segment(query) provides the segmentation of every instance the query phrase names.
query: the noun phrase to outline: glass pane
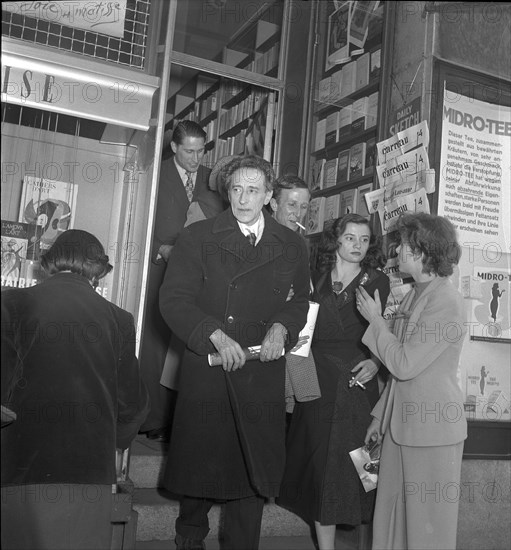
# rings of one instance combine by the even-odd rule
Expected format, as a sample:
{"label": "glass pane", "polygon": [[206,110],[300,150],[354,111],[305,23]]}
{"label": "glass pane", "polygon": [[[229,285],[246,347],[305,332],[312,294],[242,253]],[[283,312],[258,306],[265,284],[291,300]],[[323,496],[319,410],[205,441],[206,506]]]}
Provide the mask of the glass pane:
{"label": "glass pane", "polygon": [[252,72],[276,77],[279,56],[284,6],[284,0],[254,0],[243,2],[236,0],[190,0],[177,2],[177,11],[173,50],[206,59],[245,69]]}

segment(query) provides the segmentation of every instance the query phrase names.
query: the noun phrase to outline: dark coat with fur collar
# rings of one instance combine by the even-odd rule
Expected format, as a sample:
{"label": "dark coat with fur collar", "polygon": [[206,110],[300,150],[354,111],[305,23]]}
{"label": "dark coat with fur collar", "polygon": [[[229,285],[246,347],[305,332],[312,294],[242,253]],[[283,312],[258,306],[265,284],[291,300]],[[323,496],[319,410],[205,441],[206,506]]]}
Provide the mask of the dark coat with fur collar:
{"label": "dark coat with fur collar", "polygon": [[[232,373],[225,373],[221,367],[208,367],[207,354],[216,351],[208,338],[218,327],[244,347],[261,344],[268,329],[276,322],[282,323],[289,331],[289,349],[296,343],[299,332],[305,324],[308,308],[309,276],[307,253],[303,239],[279,224],[265,213],[265,227],[261,240],[256,247],[251,247],[241,232],[232,212],[228,209],[215,218],[193,224],[183,231],[172,252],[160,294],[160,305],[163,316],[172,330],[187,346],[182,365],[179,393],[174,417],[168,461],[164,479],[166,487],[176,493],[205,498],[234,499],[256,494],[271,496],[278,494],[285,458],[285,404],[284,400],[285,372],[284,358],[268,363],[248,361],[243,368]],[[292,284],[295,297],[286,301]]]}

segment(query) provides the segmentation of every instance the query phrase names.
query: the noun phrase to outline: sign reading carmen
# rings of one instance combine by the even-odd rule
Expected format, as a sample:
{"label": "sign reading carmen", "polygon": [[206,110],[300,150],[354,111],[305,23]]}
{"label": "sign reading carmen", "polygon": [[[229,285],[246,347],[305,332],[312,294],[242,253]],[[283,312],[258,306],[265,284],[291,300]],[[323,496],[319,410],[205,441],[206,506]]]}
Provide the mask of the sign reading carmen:
{"label": "sign reading carmen", "polygon": [[124,25],[126,9],[126,0],[66,0],[62,1],[30,1],[2,2],[2,9],[17,14],[67,26],[96,32],[122,38],[124,34]]}

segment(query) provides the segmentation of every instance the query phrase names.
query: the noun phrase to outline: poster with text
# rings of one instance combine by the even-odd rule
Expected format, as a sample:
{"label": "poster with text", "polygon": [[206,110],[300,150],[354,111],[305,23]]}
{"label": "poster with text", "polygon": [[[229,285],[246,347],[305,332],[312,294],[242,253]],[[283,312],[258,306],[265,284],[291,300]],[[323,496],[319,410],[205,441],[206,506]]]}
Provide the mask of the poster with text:
{"label": "poster with text", "polygon": [[88,31],[105,34],[121,38],[124,36],[124,28],[127,0],[106,1],[102,0],[68,0],[64,1],[48,0],[40,2],[28,1],[2,2],[2,9],[19,15],[63,25]]}
{"label": "poster with text", "polygon": [[43,226],[40,242],[41,251],[48,250],[60,233],[73,227],[76,207],[76,198],[78,190],[78,184],[28,176],[24,178],[19,217],[18,221]]}
{"label": "poster with text", "polygon": [[470,353],[470,362],[461,361],[461,382],[464,395],[464,406],[467,419],[475,420],[510,421],[510,411],[511,369],[510,364],[511,360],[510,345],[493,345],[489,343],[477,343],[469,342],[464,344]]}
{"label": "poster with text", "polygon": [[499,343],[511,344],[511,321],[510,317],[511,301],[511,270],[490,267],[474,266],[474,277],[480,281],[477,297],[470,298],[472,306],[471,311],[470,339],[474,341],[487,341]]}
{"label": "poster with text", "polygon": [[442,138],[438,214],[448,217],[456,226],[460,244],[481,249],[489,243],[494,243],[503,252],[509,253],[511,241],[511,108],[469,98],[446,90],[444,96],[442,121]]}

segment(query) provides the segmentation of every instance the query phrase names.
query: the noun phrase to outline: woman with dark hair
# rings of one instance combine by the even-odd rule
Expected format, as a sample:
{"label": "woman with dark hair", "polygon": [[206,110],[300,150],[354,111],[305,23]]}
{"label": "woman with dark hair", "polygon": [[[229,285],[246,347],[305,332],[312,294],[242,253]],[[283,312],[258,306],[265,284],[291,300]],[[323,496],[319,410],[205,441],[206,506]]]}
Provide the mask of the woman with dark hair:
{"label": "woman with dark hair", "polygon": [[[400,271],[411,275],[415,281],[414,287],[404,298],[400,306],[392,334],[381,315],[381,304],[377,294],[372,298],[361,286],[357,291],[357,308],[370,323],[362,341],[388,367],[390,377],[380,399],[371,413],[374,418],[368,429],[365,442],[383,439],[373,530],[373,549],[456,549],[456,541],[461,463],[464,443],[467,433],[462,394],[457,378],[459,359],[466,330],[463,299],[448,279],[459,260],[460,250],[453,224],[444,217],[421,213],[401,215],[397,227],[401,242],[397,249]],[[450,491],[454,487],[455,497]]]}
{"label": "woman with dark hair", "polygon": [[384,305],[390,290],[388,277],[379,269],[385,265],[385,258],[373,235],[367,219],[356,214],[349,214],[334,221],[333,225],[323,233],[319,249],[319,271],[313,275],[314,291],[312,299],[320,304],[312,345],[321,393],[320,399],[295,405],[287,442],[287,461],[279,504],[314,522],[320,550],[334,549],[336,524],[357,525],[371,521],[374,494],[365,492],[348,452],[364,445],[364,437],[371,420],[370,412],[379,397],[376,376],[380,363],[360,341],[368,324],[355,308],[355,289],[361,285],[372,295],[378,290]]}
{"label": "woman with dark hair", "polygon": [[112,269],[101,243],[90,232],[71,230],[61,234],[41,260],[41,265],[50,275],[44,282],[32,287],[5,290],[2,294],[2,320],[1,331],[2,349],[1,378],[2,405],[16,413],[17,419],[1,431],[2,549],[36,549],[44,550],[109,549],[111,545],[112,484],[116,483],[116,450],[128,448],[147,412],[148,404],[147,392],[140,378],[135,350],[135,329],[132,315],[111,303],[97,293],[92,287]]}

